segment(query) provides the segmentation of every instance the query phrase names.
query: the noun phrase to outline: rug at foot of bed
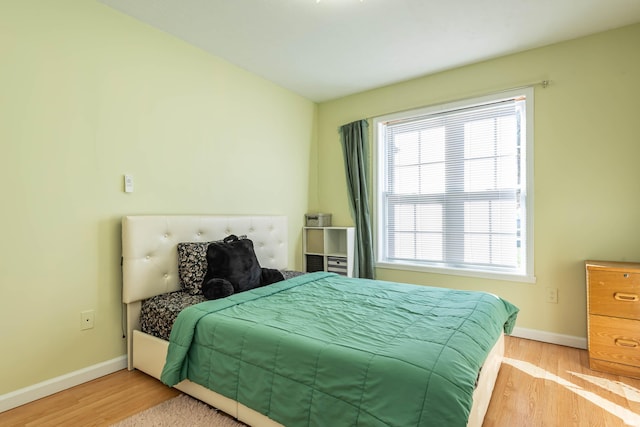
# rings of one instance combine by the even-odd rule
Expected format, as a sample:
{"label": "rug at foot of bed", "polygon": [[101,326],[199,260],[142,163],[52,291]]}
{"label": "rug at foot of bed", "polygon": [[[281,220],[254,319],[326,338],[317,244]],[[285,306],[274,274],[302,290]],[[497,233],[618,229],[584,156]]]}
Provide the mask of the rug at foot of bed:
{"label": "rug at foot of bed", "polygon": [[168,426],[175,427],[246,427],[246,425],[236,420],[230,416],[213,408],[208,405],[183,394],[178,396],[132,416],[113,425],[112,427]]}

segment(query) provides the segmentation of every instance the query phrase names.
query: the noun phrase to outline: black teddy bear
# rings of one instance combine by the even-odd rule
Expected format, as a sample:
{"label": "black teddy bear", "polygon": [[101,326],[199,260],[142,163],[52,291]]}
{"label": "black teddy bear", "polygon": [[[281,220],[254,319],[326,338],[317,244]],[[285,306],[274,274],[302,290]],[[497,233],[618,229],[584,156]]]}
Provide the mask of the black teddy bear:
{"label": "black teddy bear", "polygon": [[234,235],[230,235],[220,242],[213,242],[208,246],[206,256],[208,265],[202,286],[204,297],[210,300],[226,297],[230,295],[284,280],[282,273],[276,269],[261,268],[254,251],[253,242],[249,239],[241,239]]}

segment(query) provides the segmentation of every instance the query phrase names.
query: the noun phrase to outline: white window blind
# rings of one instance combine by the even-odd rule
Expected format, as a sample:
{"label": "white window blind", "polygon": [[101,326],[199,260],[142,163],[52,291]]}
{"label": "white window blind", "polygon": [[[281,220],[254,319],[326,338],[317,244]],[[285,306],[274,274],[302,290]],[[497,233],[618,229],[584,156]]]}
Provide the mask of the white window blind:
{"label": "white window blind", "polygon": [[378,262],[390,264],[427,267],[470,272],[482,272],[520,276],[532,276],[529,217],[528,155],[527,110],[533,91],[507,97],[503,95],[494,99],[475,100],[377,119],[377,186],[376,195]]}

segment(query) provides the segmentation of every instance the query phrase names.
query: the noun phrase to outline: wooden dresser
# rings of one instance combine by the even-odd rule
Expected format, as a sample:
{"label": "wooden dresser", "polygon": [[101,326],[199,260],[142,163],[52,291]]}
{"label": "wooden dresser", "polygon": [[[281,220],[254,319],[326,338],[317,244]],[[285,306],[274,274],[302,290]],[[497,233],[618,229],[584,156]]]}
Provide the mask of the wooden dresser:
{"label": "wooden dresser", "polygon": [[640,379],[640,263],[613,262],[607,261],[586,261],[587,310],[588,318],[588,349],[591,369]]}

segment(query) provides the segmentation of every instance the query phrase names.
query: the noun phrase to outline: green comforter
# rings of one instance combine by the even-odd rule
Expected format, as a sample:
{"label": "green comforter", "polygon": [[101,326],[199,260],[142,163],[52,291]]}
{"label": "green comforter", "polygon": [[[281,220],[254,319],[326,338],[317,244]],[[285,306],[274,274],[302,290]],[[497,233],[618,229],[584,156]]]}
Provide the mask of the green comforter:
{"label": "green comforter", "polygon": [[186,378],[241,403],[287,426],[466,426],[472,402],[472,395],[481,365],[502,331],[511,333],[518,310],[515,306],[490,294],[350,278],[319,271],[265,287],[189,307],[179,314],[171,333],[168,355],[161,379],[171,387]]}

